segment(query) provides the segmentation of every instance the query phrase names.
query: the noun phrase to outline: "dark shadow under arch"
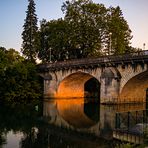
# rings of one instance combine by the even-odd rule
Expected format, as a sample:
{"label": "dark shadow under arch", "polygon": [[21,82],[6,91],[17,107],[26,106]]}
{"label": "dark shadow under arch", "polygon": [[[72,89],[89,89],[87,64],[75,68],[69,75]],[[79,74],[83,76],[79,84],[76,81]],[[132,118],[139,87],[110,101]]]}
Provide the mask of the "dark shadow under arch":
{"label": "dark shadow under arch", "polygon": [[85,82],[84,87],[84,97],[87,98],[96,98],[100,100],[100,84],[98,80],[95,78],[93,77],[91,78]]}

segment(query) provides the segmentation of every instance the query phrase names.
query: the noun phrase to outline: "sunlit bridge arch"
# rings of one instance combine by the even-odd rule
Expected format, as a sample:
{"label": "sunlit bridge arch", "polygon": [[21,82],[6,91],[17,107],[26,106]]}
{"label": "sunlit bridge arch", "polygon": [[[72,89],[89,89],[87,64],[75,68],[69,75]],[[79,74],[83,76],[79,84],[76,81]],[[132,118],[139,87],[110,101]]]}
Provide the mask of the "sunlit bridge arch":
{"label": "sunlit bridge arch", "polygon": [[96,78],[91,75],[87,73],[81,72],[77,72],[72,74],[71,74],[63,79],[60,83],[58,87],[56,97],[65,98],[84,97],[91,97],[100,98],[100,83]]}
{"label": "sunlit bridge arch", "polygon": [[121,101],[124,101],[129,100],[131,102],[145,102],[146,100],[146,90],[148,87],[148,71],[146,71],[144,72],[139,74],[130,79],[124,86],[121,92],[120,97]]}

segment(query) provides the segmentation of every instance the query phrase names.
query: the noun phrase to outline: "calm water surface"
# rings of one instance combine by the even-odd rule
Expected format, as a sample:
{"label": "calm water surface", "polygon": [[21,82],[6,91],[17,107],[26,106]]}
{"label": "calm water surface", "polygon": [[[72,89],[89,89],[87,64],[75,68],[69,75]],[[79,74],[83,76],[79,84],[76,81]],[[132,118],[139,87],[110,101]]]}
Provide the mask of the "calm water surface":
{"label": "calm water surface", "polygon": [[[100,106],[98,102],[91,99],[78,98],[76,99],[56,99],[44,100],[44,102],[38,104],[26,105],[1,105],[0,112],[0,148],[85,148],[99,148],[97,147],[106,148],[115,147],[115,143],[112,139],[112,130],[115,125],[115,113],[121,111],[144,109],[144,105],[115,105],[113,106],[101,105]],[[108,140],[103,140],[100,136],[104,138]]]}

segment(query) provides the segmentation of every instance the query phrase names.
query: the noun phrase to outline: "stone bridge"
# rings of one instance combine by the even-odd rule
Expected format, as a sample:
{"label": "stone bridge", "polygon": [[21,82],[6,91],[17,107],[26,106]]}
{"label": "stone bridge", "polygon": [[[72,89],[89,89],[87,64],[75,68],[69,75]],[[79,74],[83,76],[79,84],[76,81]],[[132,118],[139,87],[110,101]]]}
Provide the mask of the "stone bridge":
{"label": "stone bridge", "polygon": [[50,63],[42,64],[38,65],[39,73],[44,79],[44,93],[45,97],[57,97],[61,98],[84,97],[88,97],[88,98],[92,97],[99,98],[100,103],[126,103],[145,102],[146,98],[146,90],[148,87],[148,52],[146,49],[145,51],[135,52],[135,53],[113,56],[104,56],[97,58],[89,58],[85,59],[69,60],[61,62]]}

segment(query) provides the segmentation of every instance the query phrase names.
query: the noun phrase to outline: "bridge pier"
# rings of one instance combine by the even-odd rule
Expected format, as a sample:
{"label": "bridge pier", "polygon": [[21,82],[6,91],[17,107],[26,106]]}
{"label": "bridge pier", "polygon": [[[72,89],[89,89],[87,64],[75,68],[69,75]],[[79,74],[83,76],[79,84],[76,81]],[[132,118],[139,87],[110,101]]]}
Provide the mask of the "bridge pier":
{"label": "bridge pier", "polygon": [[44,97],[47,98],[53,98],[55,96],[56,92],[54,85],[54,82],[51,80],[44,80]]}
{"label": "bridge pier", "polygon": [[101,75],[101,80],[100,78],[101,86],[101,103],[117,103],[120,89],[120,82],[121,78],[120,74],[117,73],[114,68],[110,69],[112,68],[105,68]]}
{"label": "bridge pier", "polygon": [[51,73],[46,73],[43,75],[42,76],[44,80],[44,97],[47,98],[51,98],[55,97],[57,86],[57,82],[54,75]]}
{"label": "bridge pier", "polygon": [[111,83],[107,85],[106,85],[105,81],[107,80],[104,79],[102,80],[101,81],[101,94],[100,99],[101,97],[101,103],[107,103],[111,104],[109,103],[113,104],[111,103],[115,104],[113,103],[118,103],[119,90],[120,86],[119,88],[119,83],[118,81],[113,79]]}

